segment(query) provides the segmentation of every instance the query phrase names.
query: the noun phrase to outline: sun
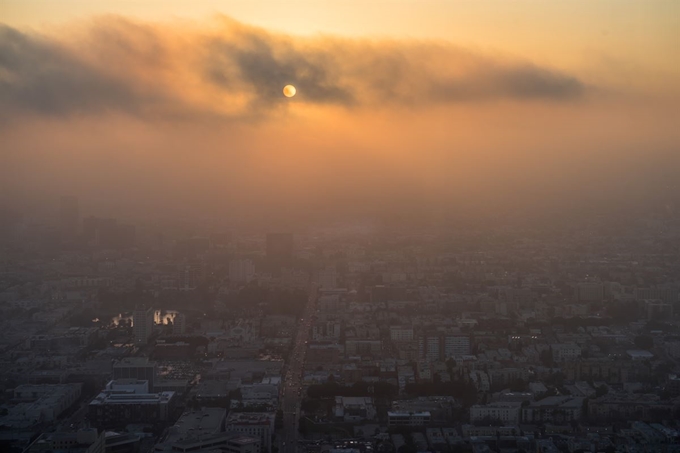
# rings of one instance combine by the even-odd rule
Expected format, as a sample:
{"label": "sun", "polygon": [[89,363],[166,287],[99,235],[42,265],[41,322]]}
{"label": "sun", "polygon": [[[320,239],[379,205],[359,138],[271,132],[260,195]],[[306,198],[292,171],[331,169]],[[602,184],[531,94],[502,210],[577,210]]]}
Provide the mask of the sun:
{"label": "sun", "polygon": [[295,96],[296,92],[296,88],[292,85],[286,85],[283,89],[283,95],[289,98]]}

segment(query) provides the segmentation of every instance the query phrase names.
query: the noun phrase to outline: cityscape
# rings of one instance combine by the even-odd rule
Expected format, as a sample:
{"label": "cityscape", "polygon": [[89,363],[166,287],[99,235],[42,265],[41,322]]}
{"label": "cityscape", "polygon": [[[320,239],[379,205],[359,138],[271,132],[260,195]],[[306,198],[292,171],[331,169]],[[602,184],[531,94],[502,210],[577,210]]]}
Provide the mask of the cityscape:
{"label": "cityscape", "polygon": [[415,1],[208,0],[153,2],[4,0],[0,10],[0,452],[19,453],[680,453],[680,1]]}
{"label": "cityscape", "polygon": [[17,220],[6,239],[13,239],[3,259],[2,322],[2,441],[9,451],[92,451],[92,444],[105,451],[221,451],[253,453],[477,451],[674,451],[679,448],[680,390],[680,337],[678,330],[680,217],[661,214],[640,220],[616,235],[606,234],[607,226],[593,222],[547,236],[537,228],[483,231],[458,229],[457,233],[364,225],[311,231],[238,235],[219,231],[166,241],[133,226],[80,214],[78,198],[62,197],[53,236]]}

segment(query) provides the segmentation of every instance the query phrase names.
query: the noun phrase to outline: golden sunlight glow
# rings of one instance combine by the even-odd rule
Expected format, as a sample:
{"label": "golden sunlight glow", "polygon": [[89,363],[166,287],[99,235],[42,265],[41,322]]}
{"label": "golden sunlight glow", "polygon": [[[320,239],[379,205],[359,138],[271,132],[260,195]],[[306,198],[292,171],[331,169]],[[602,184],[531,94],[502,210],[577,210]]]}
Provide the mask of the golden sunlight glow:
{"label": "golden sunlight glow", "polygon": [[286,85],[283,89],[283,95],[289,98],[295,96],[296,92],[296,88],[292,85]]}

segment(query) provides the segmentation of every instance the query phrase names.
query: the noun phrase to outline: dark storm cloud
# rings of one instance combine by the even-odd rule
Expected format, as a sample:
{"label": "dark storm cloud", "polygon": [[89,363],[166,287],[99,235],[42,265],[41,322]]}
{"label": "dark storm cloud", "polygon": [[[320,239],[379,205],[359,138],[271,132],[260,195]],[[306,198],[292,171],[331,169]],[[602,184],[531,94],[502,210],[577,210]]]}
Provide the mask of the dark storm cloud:
{"label": "dark storm cloud", "polygon": [[27,112],[45,115],[65,115],[77,113],[89,113],[110,110],[119,110],[134,113],[145,100],[137,94],[133,93],[125,82],[113,79],[100,69],[89,66],[66,49],[46,39],[26,34],[11,28],[0,25],[0,117]]}
{"label": "dark storm cloud", "polygon": [[393,41],[387,42],[320,37],[294,39],[269,33],[263,30],[250,27],[237,26],[228,37],[216,37],[210,43],[206,73],[209,80],[227,89],[242,87],[253,90],[256,103],[267,105],[282,101],[280,88],[289,82],[299,87],[300,97],[308,102],[351,106],[358,105],[394,104],[410,106],[505,98],[518,101],[533,100],[561,101],[580,98],[586,91],[585,84],[575,77],[525,62],[500,61],[447,44],[416,43]]}
{"label": "dark storm cloud", "polygon": [[[337,79],[338,69],[333,62],[324,61],[323,55],[296,50],[288,40],[278,42],[270,37],[253,32],[242,34],[231,40],[215,39],[210,44],[210,53],[209,72],[213,81],[229,89],[234,86],[246,86],[255,94],[254,101],[257,105],[266,106],[286,100],[281,97],[281,88],[289,83],[301,87],[301,97],[310,102],[348,105],[354,103],[354,96],[350,90],[340,86]],[[226,75],[223,68],[235,68],[235,79]]]}
{"label": "dark storm cloud", "polygon": [[546,70],[529,64],[489,70],[483,66],[461,78],[453,78],[446,80],[433,81],[429,86],[428,95],[431,102],[444,102],[477,101],[502,98],[520,100],[535,100],[546,99],[561,101],[580,98],[584,94],[586,87],[577,78]]}
{"label": "dark storm cloud", "polygon": [[[397,106],[409,107],[502,99],[517,101],[561,101],[581,98],[587,90],[585,84],[576,77],[526,62],[504,61],[446,44],[323,37],[300,38],[277,34],[227,20],[221,30],[210,32],[138,24],[119,18],[105,18],[94,21],[78,38],[27,33],[0,25],[0,119],[22,114],[62,116],[96,113],[119,112],[143,117],[188,118],[204,115],[239,117],[260,117],[288,101],[281,96],[281,87],[290,83],[299,87],[295,102],[352,107]],[[212,95],[222,96],[218,103],[210,101]]]}

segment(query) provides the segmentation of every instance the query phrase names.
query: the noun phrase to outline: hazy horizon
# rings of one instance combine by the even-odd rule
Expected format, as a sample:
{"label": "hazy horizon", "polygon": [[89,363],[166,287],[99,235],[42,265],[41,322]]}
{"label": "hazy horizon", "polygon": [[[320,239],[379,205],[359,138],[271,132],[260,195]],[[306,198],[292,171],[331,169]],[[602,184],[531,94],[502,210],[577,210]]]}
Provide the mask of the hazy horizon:
{"label": "hazy horizon", "polygon": [[[199,4],[191,14],[173,4],[174,17],[149,3],[144,10],[103,4],[90,10],[67,2],[53,20],[42,16],[38,1],[6,5],[5,25],[0,26],[0,119],[2,202],[9,206],[48,204],[61,194],[76,195],[93,206],[223,217],[240,216],[282,221],[290,215],[311,219],[347,215],[362,219],[380,213],[438,212],[444,209],[478,211],[518,210],[528,212],[581,210],[595,205],[618,210],[651,203],[674,208],[679,192],[675,176],[680,170],[680,67],[680,49],[672,32],[679,23],[677,2],[652,2],[642,15],[636,2],[620,2],[615,14],[589,3],[555,6],[520,1],[512,13],[516,24],[500,22],[492,0],[486,8],[466,3],[440,9],[411,5],[415,20],[410,26],[390,21],[400,16],[386,11],[385,22],[373,21],[358,32],[341,21],[352,6],[339,6],[338,27],[319,7],[298,5],[272,27],[269,7],[259,12],[238,3]],[[531,40],[556,23],[550,44]],[[286,83],[297,86],[297,96],[287,99],[280,91]],[[447,33],[439,16],[447,17],[461,28]],[[364,15],[378,14],[371,5]]]}

